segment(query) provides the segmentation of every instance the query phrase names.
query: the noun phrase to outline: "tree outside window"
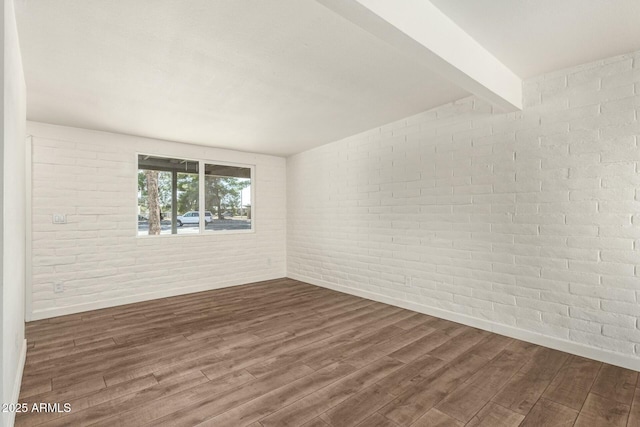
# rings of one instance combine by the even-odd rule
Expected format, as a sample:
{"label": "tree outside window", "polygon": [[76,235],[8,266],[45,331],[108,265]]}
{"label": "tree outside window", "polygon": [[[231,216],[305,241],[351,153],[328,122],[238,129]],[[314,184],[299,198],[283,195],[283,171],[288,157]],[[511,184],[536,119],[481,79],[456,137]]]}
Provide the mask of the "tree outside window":
{"label": "tree outside window", "polygon": [[[205,231],[210,232],[229,230],[251,230],[251,168],[207,163],[182,159],[157,157],[148,155],[138,155],[138,235],[185,234],[198,234],[201,220]],[[200,200],[200,179],[204,179],[204,205],[201,213],[199,206]]]}

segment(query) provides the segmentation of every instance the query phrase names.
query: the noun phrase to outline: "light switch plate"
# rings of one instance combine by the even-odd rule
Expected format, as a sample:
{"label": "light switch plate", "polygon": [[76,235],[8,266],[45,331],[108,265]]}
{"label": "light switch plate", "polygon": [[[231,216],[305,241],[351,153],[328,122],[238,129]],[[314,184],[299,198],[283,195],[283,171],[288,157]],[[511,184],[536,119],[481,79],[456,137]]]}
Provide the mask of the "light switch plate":
{"label": "light switch plate", "polygon": [[53,215],[53,223],[56,224],[66,224],[67,220],[66,221],[66,216],[65,214],[55,213]]}

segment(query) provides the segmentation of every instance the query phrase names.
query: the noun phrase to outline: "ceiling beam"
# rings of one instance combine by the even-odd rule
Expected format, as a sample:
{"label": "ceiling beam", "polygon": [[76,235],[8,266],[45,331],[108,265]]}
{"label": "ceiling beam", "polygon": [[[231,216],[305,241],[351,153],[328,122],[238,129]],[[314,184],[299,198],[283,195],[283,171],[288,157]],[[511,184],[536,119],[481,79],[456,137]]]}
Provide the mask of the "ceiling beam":
{"label": "ceiling beam", "polygon": [[414,57],[456,85],[506,111],[516,111],[522,109],[522,80],[436,7],[429,0],[316,0],[322,4],[358,26],[410,56]]}

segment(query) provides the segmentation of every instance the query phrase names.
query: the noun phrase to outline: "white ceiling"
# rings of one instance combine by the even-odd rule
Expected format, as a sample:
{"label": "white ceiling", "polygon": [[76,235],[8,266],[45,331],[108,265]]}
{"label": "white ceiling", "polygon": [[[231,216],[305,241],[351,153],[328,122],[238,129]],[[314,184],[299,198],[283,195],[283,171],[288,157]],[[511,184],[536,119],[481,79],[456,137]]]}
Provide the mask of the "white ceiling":
{"label": "white ceiling", "polygon": [[464,92],[421,65],[312,0],[235,0],[231,1],[197,0],[27,0],[17,11],[28,94],[28,118],[32,120],[256,152],[287,155],[339,139],[465,96]]}
{"label": "white ceiling", "polygon": [[640,0],[431,0],[431,2],[521,78],[528,78],[552,71],[634,51],[640,49]]}
{"label": "white ceiling", "polygon": [[[17,14],[27,86],[27,107],[29,120],[279,155],[292,154],[363,131],[463,97],[469,94],[433,72],[421,62],[402,53],[312,0],[17,0]],[[640,48],[640,0],[433,0],[435,4],[521,78]]]}

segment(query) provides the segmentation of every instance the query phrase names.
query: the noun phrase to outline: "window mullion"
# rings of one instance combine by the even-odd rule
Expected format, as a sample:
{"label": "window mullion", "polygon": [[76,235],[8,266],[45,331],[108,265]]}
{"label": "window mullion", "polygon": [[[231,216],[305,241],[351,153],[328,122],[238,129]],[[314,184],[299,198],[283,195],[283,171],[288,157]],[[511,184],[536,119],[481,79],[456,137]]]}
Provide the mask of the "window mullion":
{"label": "window mullion", "polygon": [[172,186],[171,191],[172,189],[171,222],[171,234],[177,234],[177,208],[178,204],[177,187],[177,172],[172,170]]}
{"label": "window mullion", "polygon": [[200,234],[204,233],[206,224],[205,217],[205,190],[205,174],[204,161],[199,161],[199,181],[198,179],[199,187],[199,230]]}

